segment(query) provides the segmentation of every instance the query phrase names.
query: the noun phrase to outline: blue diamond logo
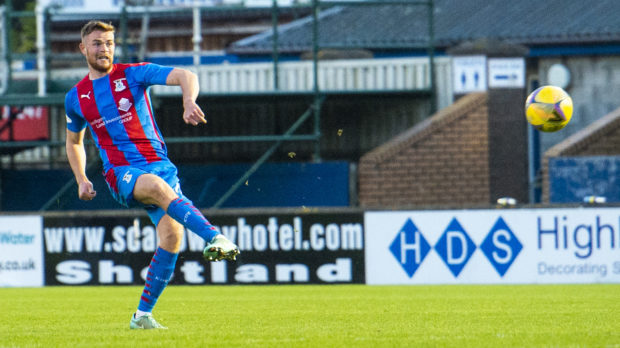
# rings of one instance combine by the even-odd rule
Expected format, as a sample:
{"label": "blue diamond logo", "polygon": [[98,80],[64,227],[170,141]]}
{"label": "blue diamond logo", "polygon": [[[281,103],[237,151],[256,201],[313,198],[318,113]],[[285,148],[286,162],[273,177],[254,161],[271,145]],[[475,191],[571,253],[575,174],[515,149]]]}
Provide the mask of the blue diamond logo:
{"label": "blue diamond logo", "polygon": [[512,264],[523,247],[521,243],[517,238],[503,219],[500,216],[483,242],[480,247],[482,251],[487,258],[499,274],[502,278]]}
{"label": "blue diamond logo", "polygon": [[453,218],[449,225],[444,232],[435,246],[437,252],[455,277],[457,277],[465,266],[476,249],[476,246],[456,218]]}
{"label": "blue diamond logo", "polygon": [[389,249],[397,261],[410,278],[414,275],[417,270],[431,249],[429,244],[412,220],[408,219],[391,244]]}

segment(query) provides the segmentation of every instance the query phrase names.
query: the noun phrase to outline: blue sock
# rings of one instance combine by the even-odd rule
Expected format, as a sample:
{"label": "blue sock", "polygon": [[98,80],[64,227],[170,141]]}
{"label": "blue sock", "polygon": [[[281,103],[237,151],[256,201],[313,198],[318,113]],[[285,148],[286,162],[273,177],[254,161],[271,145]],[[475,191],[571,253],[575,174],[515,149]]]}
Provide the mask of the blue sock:
{"label": "blue sock", "polygon": [[178,255],[177,253],[171,253],[159,247],[158,247],[152,259],[147,272],[145,285],[138,308],[140,311],[147,312],[151,312],[161,294],[168,283],[173,273]]}
{"label": "blue sock", "polygon": [[198,235],[208,243],[217,235],[220,233],[204,216],[193,204],[190,200],[184,197],[179,197],[170,203],[167,210],[167,214],[187,228]]}

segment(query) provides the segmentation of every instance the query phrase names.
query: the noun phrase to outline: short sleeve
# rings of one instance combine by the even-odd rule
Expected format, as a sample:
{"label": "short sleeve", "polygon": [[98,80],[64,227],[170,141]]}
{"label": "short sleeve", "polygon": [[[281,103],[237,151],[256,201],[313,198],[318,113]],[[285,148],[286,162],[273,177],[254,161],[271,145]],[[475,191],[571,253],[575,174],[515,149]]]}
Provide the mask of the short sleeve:
{"label": "short sleeve", "polygon": [[134,81],[146,86],[155,85],[165,85],[167,78],[170,72],[175,68],[151,63],[146,63],[133,66],[128,69],[130,72],[131,77]]}
{"label": "short sleeve", "polygon": [[78,113],[77,107],[79,107],[79,103],[77,103],[77,90],[78,89],[74,88],[66,94],[65,99],[65,108],[67,125],[67,129],[73,132],[77,133],[82,131],[86,126],[86,122],[84,118]]}

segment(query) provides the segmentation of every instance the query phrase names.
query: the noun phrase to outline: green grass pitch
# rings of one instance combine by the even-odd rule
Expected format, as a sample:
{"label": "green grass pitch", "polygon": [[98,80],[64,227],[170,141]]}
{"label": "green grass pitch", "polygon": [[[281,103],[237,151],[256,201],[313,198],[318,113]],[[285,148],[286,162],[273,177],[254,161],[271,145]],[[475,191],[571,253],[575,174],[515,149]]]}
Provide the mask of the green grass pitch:
{"label": "green grass pitch", "polygon": [[620,284],[598,285],[499,285],[491,286],[469,285],[429,286],[302,285],[278,286],[169,286],[158,302],[154,316],[170,330],[133,331],[128,328],[130,315],[135,309],[142,286],[97,287],[0,288],[0,347],[203,347],[210,346],[233,347],[408,347],[412,346],[443,347],[620,347]]}

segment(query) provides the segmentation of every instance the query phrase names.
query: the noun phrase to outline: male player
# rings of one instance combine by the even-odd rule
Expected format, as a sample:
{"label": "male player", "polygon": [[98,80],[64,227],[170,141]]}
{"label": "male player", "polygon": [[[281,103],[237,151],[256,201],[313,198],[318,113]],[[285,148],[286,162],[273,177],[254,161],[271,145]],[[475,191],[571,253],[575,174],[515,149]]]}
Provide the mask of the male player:
{"label": "male player", "polygon": [[104,175],[110,192],[117,201],[127,207],[143,206],[156,227],[160,242],[150,263],[145,286],[137,309],[130,321],[130,329],[164,329],[151,315],[155,303],[170,279],[174,270],[184,227],[201,236],[207,243],[203,253],[205,259],[213,261],[234,260],[239,253],[238,247],[223,236],[181,192],[176,167],[169,161],[165,144],[154,118],[148,88],[156,84],[179,85],[182,91],[185,123],[195,126],[206,122],[203,110],[195,103],[199,90],[197,76],[187,70],[144,63],[136,64],[114,64],[114,38],[115,28],[110,24],[98,21],[90,21],[82,27],[80,49],[88,64],[89,74],[68,92],[65,99],[65,108],[67,116],[66,149],[69,162],[77,182],[79,199],[89,201],[96,197],[96,192],[85,173],[86,155],[83,141],[86,125],[89,127],[103,163]]}

